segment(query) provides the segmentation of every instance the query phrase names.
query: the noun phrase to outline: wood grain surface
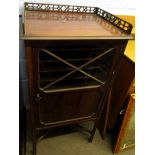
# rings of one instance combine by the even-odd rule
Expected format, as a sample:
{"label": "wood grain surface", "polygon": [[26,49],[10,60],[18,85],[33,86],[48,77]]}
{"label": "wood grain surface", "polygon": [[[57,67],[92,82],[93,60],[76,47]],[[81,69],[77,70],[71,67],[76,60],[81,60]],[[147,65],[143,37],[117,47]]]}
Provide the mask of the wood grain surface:
{"label": "wood grain surface", "polygon": [[94,14],[78,13],[67,13],[57,12],[29,11],[25,11],[25,19],[24,23],[25,27],[25,36],[35,36],[44,37],[42,36],[51,37],[57,37],[64,36],[68,37],[75,36],[81,36],[79,37],[86,36],[90,36],[94,37],[97,36],[107,36],[114,37],[119,36],[117,37],[124,36],[129,36],[111,24]]}

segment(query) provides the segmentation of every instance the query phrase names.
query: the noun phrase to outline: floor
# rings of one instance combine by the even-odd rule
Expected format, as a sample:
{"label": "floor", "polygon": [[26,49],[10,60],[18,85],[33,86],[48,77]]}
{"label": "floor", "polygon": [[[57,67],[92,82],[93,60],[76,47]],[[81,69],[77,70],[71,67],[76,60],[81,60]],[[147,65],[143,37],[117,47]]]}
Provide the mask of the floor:
{"label": "floor", "polygon": [[[88,139],[89,135],[88,133],[81,130],[74,130],[74,129],[70,127],[70,129],[63,129],[63,132],[56,129],[51,136],[49,133],[47,137],[38,142],[37,147],[37,155],[114,155],[112,152],[112,138],[110,134],[107,134],[106,138],[103,140],[100,135],[98,129],[96,132],[92,143],[88,143]],[[133,147],[118,153],[116,154],[119,155],[135,155],[135,151],[134,147]],[[26,155],[32,155],[32,147],[31,142],[27,142],[27,148]],[[58,131],[57,134],[55,131]]]}

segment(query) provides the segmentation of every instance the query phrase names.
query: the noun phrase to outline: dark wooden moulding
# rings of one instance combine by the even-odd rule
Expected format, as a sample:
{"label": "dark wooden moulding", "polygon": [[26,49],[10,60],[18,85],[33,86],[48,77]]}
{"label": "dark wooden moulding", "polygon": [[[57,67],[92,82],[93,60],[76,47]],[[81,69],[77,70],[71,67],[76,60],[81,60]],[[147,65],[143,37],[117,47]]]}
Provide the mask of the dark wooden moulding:
{"label": "dark wooden moulding", "polygon": [[[106,129],[108,114],[110,93],[115,76],[119,68],[119,63],[127,43],[129,39],[133,39],[133,35],[130,35],[132,28],[131,24],[97,7],[79,6],[33,3],[25,3],[24,23],[23,24],[24,31],[19,37],[25,41],[25,50],[27,61],[27,67],[29,82],[30,104],[31,112],[33,144],[33,154],[36,155],[36,145],[39,134],[41,130],[72,124],[77,124],[82,122],[91,121],[95,122],[93,128],[90,132],[89,142],[91,142],[95,133],[101,113],[104,109],[105,114],[104,123],[104,129]],[[52,35],[54,31],[45,34],[47,24],[53,24],[54,22],[58,22],[57,26],[59,29],[59,22],[65,19],[61,17],[69,17],[65,21],[69,22],[73,25],[75,21],[77,25],[77,31],[82,32],[77,34],[77,33],[73,31],[73,27],[70,27],[71,31],[70,33],[65,35],[65,31],[61,37],[60,33]],[[94,30],[91,35],[83,34],[82,30],[85,25],[89,26],[88,22],[95,19],[97,24],[102,24],[101,35],[98,35],[99,31],[93,27],[88,33]],[[37,19],[37,22],[44,21],[40,27],[40,31],[35,34],[29,33],[34,27],[35,23],[27,21],[30,19]],[[81,24],[81,21],[84,21],[84,25],[80,25],[80,29],[78,29],[78,24]],[[55,17],[55,13],[60,15]],[[94,16],[86,16],[84,15],[96,15]],[[108,27],[104,25],[108,22]],[[103,33],[110,31],[110,33]],[[65,74],[61,75],[63,71]],[[46,77],[47,74],[49,78]]]}

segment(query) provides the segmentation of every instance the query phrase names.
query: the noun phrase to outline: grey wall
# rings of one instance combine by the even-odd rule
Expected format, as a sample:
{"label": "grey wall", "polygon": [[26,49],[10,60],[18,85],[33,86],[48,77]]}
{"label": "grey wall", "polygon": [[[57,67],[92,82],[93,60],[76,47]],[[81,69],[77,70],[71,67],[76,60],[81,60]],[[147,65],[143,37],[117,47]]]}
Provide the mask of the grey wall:
{"label": "grey wall", "polygon": [[[19,42],[19,101],[20,107],[25,106],[26,108],[30,107],[27,105],[29,105],[28,102],[29,98],[28,89],[28,79],[27,74],[26,63],[26,59],[24,49],[24,42],[25,41],[21,40]],[[20,23],[18,24],[22,25],[21,24],[22,21],[20,17],[19,21]],[[21,28],[19,25],[20,30]]]}

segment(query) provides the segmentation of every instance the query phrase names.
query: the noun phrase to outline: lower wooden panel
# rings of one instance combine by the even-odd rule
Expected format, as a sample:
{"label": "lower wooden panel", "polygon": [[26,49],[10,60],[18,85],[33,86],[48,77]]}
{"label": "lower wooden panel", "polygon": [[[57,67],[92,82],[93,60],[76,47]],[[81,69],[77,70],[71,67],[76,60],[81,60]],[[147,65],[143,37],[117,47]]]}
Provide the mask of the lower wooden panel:
{"label": "lower wooden panel", "polygon": [[61,123],[68,120],[80,119],[85,118],[83,119],[95,117],[97,111],[99,106],[103,91],[100,91],[104,88],[96,88],[94,89],[82,90],[66,92],[48,93],[44,93],[43,97],[42,98],[38,103],[38,110],[39,120],[40,124],[45,125],[50,125],[56,123],[61,122]]}

